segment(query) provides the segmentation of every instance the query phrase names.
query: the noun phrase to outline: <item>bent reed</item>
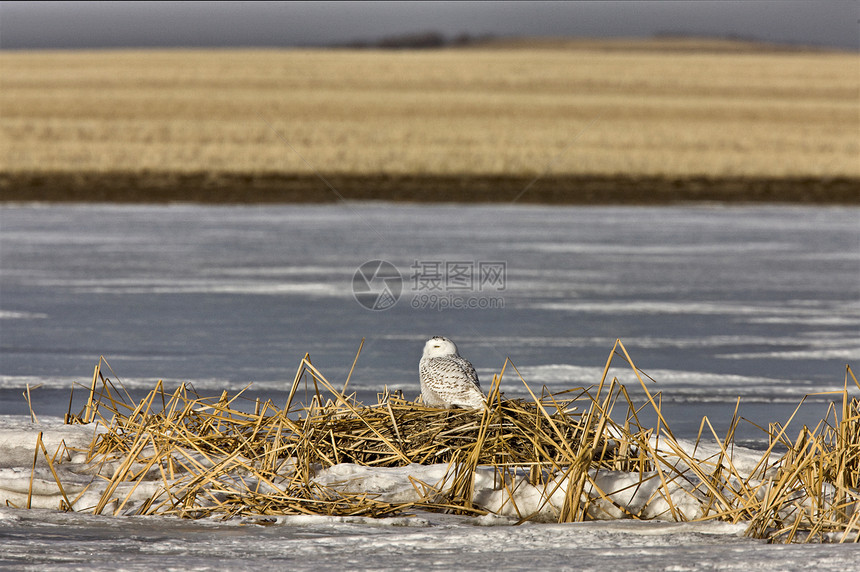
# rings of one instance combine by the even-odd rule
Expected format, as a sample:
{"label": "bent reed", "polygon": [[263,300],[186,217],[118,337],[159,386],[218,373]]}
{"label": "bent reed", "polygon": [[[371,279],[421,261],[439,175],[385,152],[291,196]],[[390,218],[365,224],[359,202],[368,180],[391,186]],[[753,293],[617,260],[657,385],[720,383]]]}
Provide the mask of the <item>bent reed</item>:
{"label": "bent reed", "polygon": [[[271,516],[293,514],[386,517],[420,509],[478,516],[491,511],[474,497],[476,473],[493,471],[496,489],[515,510],[520,523],[532,520],[575,522],[607,517],[745,523],[747,536],[779,543],[818,542],[860,542],[860,402],[849,394],[849,380],[860,387],[850,367],[846,369],[845,386],[823,420],[815,428],[803,427],[793,439],[785,426],[774,424],[768,429],[769,445],[753,469],[741,469],[733,458],[735,430],[741,420],[736,413],[723,439],[705,417],[694,446],[676,439],[661,411],[659,393],[653,394],[621,342],[617,340],[597,385],[554,393],[533,391],[508,359],[492,380],[485,409],[432,409],[385,390],[373,405],[363,405],[347,392],[349,375],[342,389],[334,386],[304,355],[284,406],[245,399],[241,393],[203,398],[186,384],[168,392],[160,380],[144,399],[135,402],[119,381],[104,376],[107,361],[99,360],[82,409],[73,415],[74,389],[65,422],[95,426],[89,448],[49,454],[39,439],[34,458],[46,461],[63,496],[60,509],[103,514],[172,515],[184,518],[242,517],[261,525],[271,521]],[[343,484],[323,484],[315,478],[321,471],[346,462],[371,467],[400,467],[416,464],[448,464],[442,480],[431,484],[410,477],[417,501],[393,502]],[[55,467],[72,453],[83,454],[96,476],[75,498],[68,496]],[[623,360],[635,373],[647,398],[634,404],[625,386],[607,375],[614,360]],[[502,378],[511,370],[523,383],[530,399],[507,399],[500,391]],[[541,493],[537,511],[517,505],[517,491],[530,486]],[[654,491],[641,508],[618,500],[626,490],[628,497],[642,488]],[[629,484],[620,490],[605,490],[607,475],[623,475]],[[96,506],[82,506],[84,492],[104,486]],[[303,383],[312,395],[308,403],[297,403],[296,396]],[[645,426],[639,421],[645,413],[656,414],[655,427]],[[153,492],[142,502],[137,489]]]}

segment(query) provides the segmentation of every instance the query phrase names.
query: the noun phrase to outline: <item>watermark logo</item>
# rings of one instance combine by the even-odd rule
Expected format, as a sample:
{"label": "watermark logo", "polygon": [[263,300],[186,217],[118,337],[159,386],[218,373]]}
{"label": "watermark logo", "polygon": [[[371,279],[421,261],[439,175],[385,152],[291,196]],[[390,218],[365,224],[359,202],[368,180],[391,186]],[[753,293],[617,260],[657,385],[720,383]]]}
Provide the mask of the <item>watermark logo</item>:
{"label": "watermark logo", "polygon": [[[502,261],[437,260],[415,260],[410,267],[411,273],[408,283],[412,291],[411,307],[415,309],[497,309],[504,308],[504,297],[487,296],[487,292],[500,292],[506,289],[507,263]],[[405,282],[399,270],[391,263],[381,260],[364,262],[355,272],[352,287],[355,298],[364,307],[373,310],[385,310],[394,306],[400,298]]]}
{"label": "watermark logo", "polygon": [[462,310],[478,309],[483,310],[504,308],[504,298],[500,297],[476,296],[468,297],[460,296],[453,294],[417,294],[412,298],[411,307],[415,309],[426,309],[440,311],[449,309]]}
{"label": "watermark logo", "polygon": [[357,302],[367,309],[378,311],[389,309],[395,305],[401,296],[403,280],[399,270],[392,264],[383,260],[373,260],[364,263],[357,269],[353,277],[352,286],[353,293]]}

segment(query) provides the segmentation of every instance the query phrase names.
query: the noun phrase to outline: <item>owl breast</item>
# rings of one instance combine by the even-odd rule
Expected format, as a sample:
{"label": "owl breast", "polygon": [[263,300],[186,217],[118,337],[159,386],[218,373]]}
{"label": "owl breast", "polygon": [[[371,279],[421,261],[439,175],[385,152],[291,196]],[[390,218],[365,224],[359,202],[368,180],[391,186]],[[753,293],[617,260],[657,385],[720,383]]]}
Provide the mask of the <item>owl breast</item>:
{"label": "owl breast", "polygon": [[476,371],[469,361],[459,356],[424,357],[419,364],[422,398],[425,404],[432,407],[442,407],[449,408],[456,406],[467,408],[480,408],[484,402],[484,398]]}

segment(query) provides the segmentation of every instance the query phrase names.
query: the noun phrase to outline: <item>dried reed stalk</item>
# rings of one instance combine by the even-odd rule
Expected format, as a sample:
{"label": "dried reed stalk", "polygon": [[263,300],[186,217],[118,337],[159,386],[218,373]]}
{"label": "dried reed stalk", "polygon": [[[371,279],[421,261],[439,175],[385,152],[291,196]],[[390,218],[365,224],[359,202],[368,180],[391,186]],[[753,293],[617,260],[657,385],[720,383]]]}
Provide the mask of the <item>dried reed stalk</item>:
{"label": "dried reed stalk", "polygon": [[[508,360],[493,381],[483,410],[431,409],[385,391],[374,405],[364,405],[331,384],[305,354],[300,363],[284,408],[256,401],[253,414],[235,407],[242,394],[201,397],[185,384],[168,393],[161,382],[137,404],[102,373],[103,358],[96,367],[83,411],[65,416],[71,423],[95,422],[98,429],[85,453],[106,484],[95,507],[80,507],[83,492],[70,502],[51,463],[50,467],[69,509],[175,515],[182,517],[294,514],[389,516],[414,508],[472,514],[488,512],[474,501],[474,478],[479,467],[492,467],[521,523],[554,509],[559,522],[583,521],[608,513],[630,518],[654,518],[654,510],[676,521],[715,519],[747,523],[747,535],[777,542],[860,542],[860,404],[849,396],[849,378],[860,388],[848,367],[840,402],[815,429],[804,427],[793,441],[779,424],[768,430],[770,445],[751,474],[742,474],[732,459],[734,433],[740,420],[737,410],[723,439],[705,417],[693,448],[676,440],[660,408],[660,395],[652,393],[621,342],[617,340],[597,386],[537,395]],[[448,463],[447,475],[436,485],[411,479],[421,501],[397,504],[335,486],[323,486],[313,478],[318,471],[342,462],[377,467]],[[647,397],[644,404],[634,404],[624,386],[608,374],[616,357],[632,368]],[[524,514],[516,503],[516,488],[524,483],[542,487],[543,503],[536,512]],[[505,399],[500,390],[503,375],[509,365],[521,379],[531,399]],[[601,489],[601,478],[614,470],[636,477],[620,491]],[[654,489],[642,510],[629,508],[616,498],[643,488]],[[704,434],[709,432],[719,451],[708,458],[697,454]],[[144,502],[132,500],[134,492],[145,483],[160,483]],[[314,384],[309,404],[294,403],[300,384]],[[653,408],[658,427],[643,427],[639,419],[643,408]]]}

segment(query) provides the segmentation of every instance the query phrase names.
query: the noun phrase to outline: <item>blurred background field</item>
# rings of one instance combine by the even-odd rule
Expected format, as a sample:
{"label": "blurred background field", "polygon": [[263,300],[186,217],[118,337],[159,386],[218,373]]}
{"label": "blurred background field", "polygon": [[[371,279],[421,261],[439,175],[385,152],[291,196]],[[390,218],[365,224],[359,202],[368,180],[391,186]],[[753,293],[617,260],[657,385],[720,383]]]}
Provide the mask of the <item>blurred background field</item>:
{"label": "blurred background field", "polygon": [[687,182],[733,181],[735,199],[744,197],[744,181],[794,181],[769,194],[799,185],[798,197],[816,186],[818,198],[856,202],[860,165],[860,56],[850,52],[770,48],[745,42],[660,39],[644,40],[562,41],[509,41],[431,50],[291,49],[49,51],[5,51],[0,54],[0,187],[5,199],[36,198],[49,190],[59,200],[66,191],[78,199],[114,190],[145,198],[148,187],[182,197],[180,188],[201,187],[213,196],[247,186],[241,200],[253,200],[254,190],[291,189],[288,199],[330,194],[314,172],[332,179],[348,198],[393,198],[413,181],[412,199],[427,200],[420,180],[433,181],[467,199],[471,188],[482,189],[484,199],[496,189],[521,189],[538,176],[570,191],[571,181],[656,180],[683,192]]}

